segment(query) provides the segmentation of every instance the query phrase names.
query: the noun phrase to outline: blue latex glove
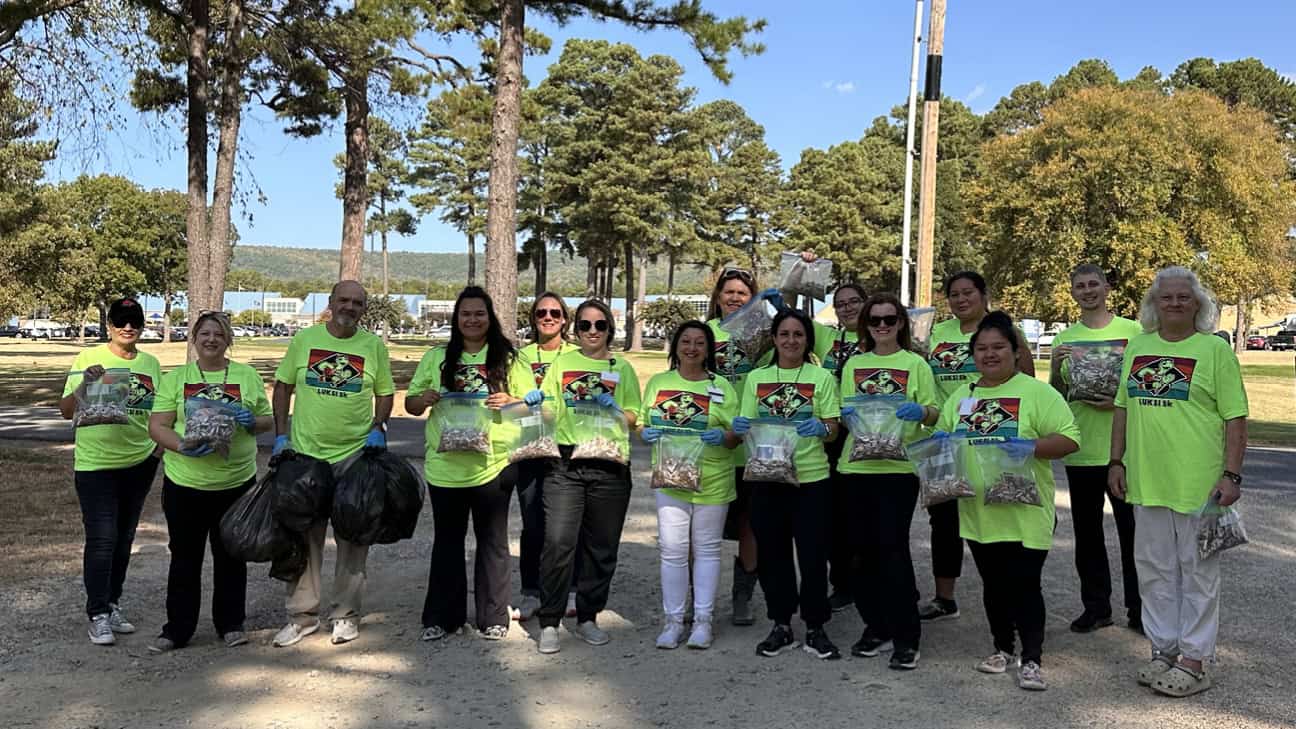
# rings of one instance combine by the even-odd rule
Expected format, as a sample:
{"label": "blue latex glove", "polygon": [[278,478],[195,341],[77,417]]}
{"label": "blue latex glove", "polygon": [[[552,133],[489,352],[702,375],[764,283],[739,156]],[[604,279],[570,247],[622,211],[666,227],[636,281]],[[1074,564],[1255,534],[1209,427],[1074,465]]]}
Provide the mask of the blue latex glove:
{"label": "blue latex glove", "polygon": [[653,427],[645,427],[641,433],[642,440],[646,443],[655,443],[665,434],[661,428]]}
{"label": "blue latex glove", "polygon": [[255,431],[256,418],[254,414],[247,408],[237,405],[234,414],[234,420],[240,425],[250,432]]}
{"label": "blue latex glove", "polygon": [[895,415],[898,419],[910,422],[919,422],[925,417],[925,407],[915,402],[906,402],[896,409]]}
{"label": "blue latex glove", "polygon": [[742,416],[736,416],[732,422],[732,429],[736,435],[741,436],[745,434],[750,430],[751,422],[749,418]]}
{"label": "blue latex glove", "polygon": [[781,310],[785,308],[784,298],[779,290],[775,288],[770,288],[761,292],[757,297],[767,301],[777,310]]}
{"label": "blue latex glove", "polygon": [[537,388],[526,393],[523,399],[528,406],[533,406],[541,404],[544,399],[544,395],[542,391]]}
{"label": "blue latex glove", "polygon": [[718,446],[722,445],[724,441],[725,431],[719,428],[713,428],[705,431],[700,434],[700,440],[710,446]]}
{"label": "blue latex glove", "polygon": [[840,414],[843,419],[853,415],[856,410],[856,408],[852,406],[846,406],[841,408]]}
{"label": "blue latex glove", "polygon": [[204,443],[189,449],[180,449],[178,452],[182,455],[194,458],[199,458],[210,454],[214,452],[213,447],[209,444]]}
{"label": "blue latex glove", "polygon": [[1034,456],[1036,441],[1028,439],[1010,438],[997,444],[1000,449],[1004,451],[1007,455],[1016,459],[1024,459]]}
{"label": "blue latex glove", "polygon": [[815,437],[822,438],[826,436],[828,432],[826,424],[822,421],[816,418],[811,418],[797,422],[796,432],[799,436],[808,437]]}
{"label": "blue latex glove", "polygon": [[291,450],[291,446],[289,436],[285,434],[276,436],[272,451],[272,455],[278,455],[285,450]]}
{"label": "blue latex glove", "polygon": [[614,409],[616,412],[621,413],[622,409],[616,402],[613,395],[607,392],[599,394],[595,401],[602,407]]}
{"label": "blue latex glove", "polygon": [[365,446],[386,449],[387,445],[385,433],[380,428],[375,428],[371,430],[366,439]]}

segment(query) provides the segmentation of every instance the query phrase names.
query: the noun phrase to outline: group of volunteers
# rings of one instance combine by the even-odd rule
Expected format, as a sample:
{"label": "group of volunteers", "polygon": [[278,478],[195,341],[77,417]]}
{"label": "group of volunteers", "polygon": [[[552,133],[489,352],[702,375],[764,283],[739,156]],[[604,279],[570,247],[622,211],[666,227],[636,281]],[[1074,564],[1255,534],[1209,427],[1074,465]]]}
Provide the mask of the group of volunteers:
{"label": "group of volunteers", "polygon": [[[1153,653],[1136,678],[1164,695],[1186,696],[1208,688],[1219,620],[1220,557],[1198,557],[1197,528],[1208,501],[1225,507],[1239,499],[1248,407],[1237,358],[1213,331],[1217,307],[1191,271],[1175,266],[1158,272],[1134,322],[1111,314],[1104,270],[1087,263],[1071,272],[1071,291],[1082,316],[1054,340],[1048,382],[1037,379],[1025,335],[1004,312],[991,310],[986,281],[976,272],[953,273],[942,287],[952,315],[920,343],[908,308],[895,296],[844,282],[832,292],[837,328],[817,323],[737,268],[723,271],[711,295],[709,321],[685,321],[669,336],[668,369],[640,385],[631,363],[610,350],[616,322],[606,303],[589,299],[572,310],[554,293],[540,294],[530,306],[531,343],[515,349],[484,290],[470,285],[455,300],[450,341],[425,353],[405,393],[404,408],[412,417],[468,399],[493,413],[489,449],[445,450],[439,418],[427,418],[425,472],[435,529],[420,638],[433,642],[461,632],[468,619],[465,544],[470,517],[475,537],[472,622],[482,639],[503,639],[512,621],[539,617],[538,652],[558,653],[562,618],[575,617],[571,633],[592,646],[610,642],[597,617],[607,605],[631,494],[630,436],[652,445],[657,468],[674,438],[701,444],[691,487],[655,483],[663,620],[657,648],[712,646],[725,538],[738,541],[733,567],[731,622],[751,626],[753,592],[759,583],[772,627],[755,651],[769,657],[798,646],[822,660],[841,657],[826,629],[833,612],[854,605],[866,627],[849,652],[863,658],[888,652],[891,669],[916,668],[923,622],[959,618],[956,592],[966,541],[980,577],[993,652],[975,666],[986,674],[1015,670],[1019,687],[1041,691],[1045,612],[1041,576],[1057,525],[1051,460],[1065,461],[1083,610],[1070,629],[1084,634],[1112,624],[1112,588],[1103,527],[1104,499],[1116,514],[1129,627],[1148,636]],[[202,313],[192,324],[196,360],[163,376],[156,359],[136,348],[144,314],[131,298],[114,303],[108,313],[111,342],[81,353],[68,379],[61,410],[72,419],[86,387],[116,367],[131,370],[130,424],[77,427],[75,479],[87,530],[84,569],[90,641],[102,645],[133,629],[119,606],[133,535],[163,449],[163,502],[171,548],[166,624],[150,649],[158,653],[186,645],[199,623],[202,560],[209,542],[214,562],[213,623],[227,646],[244,644],[246,569],[221,546],[218,521],[256,478],[256,433],[275,429],[274,454],[290,449],[337,464],[364,447],[382,448],[396,390],[383,341],[357,326],[368,299],[359,284],[344,280],[331,292],[329,321],[297,332],[276,371],[271,403],[255,370],[227,358],[233,334],[223,313]],[[934,596],[920,603],[910,548],[910,524],[924,486],[905,450],[856,460],[848,424],[885,399],[905,445],[952,443],[1023,462],[1036,499],[986,500],[995,472],[969,469],[966,495],[929,506]],[[321,627],[321,566],[326,523],[309,533],[307,569],[288,585],[287,621],[273,645],[290,646]],[[358,635],[368,548],[339,539],[329,616],[334,644]],[[239,428],[226,455],[184,445],[186,401],[218,397],[234,409]],[[1072,353],[1097,344],[1116,352],[1121,372],[1113,394],[1073,390]],[[723,322],[756,300],[773,308],[769,352],[747,352]],[[767,453],[748,452],[753,430],[777,426],[787,430],[795,479],[771,480]],[[551,423],[557,448],[546,457],[517,459],[518,411]],[[509,510],[516,490],[522,520],[519,599],[510,596]],[[799,643],[791,622],[798,613],[806,629]]]}

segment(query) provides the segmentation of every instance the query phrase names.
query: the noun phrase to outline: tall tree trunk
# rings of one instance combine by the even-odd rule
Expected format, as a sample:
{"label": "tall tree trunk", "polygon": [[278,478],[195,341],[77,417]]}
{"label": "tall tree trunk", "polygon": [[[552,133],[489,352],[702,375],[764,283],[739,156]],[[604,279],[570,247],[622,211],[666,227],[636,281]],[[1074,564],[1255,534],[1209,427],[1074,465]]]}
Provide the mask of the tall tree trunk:
{"label": "tall tree trunk", "polygon": [[207,285],[209,309],[222,309],[224,288],[231,256],[231,211],[234,186],[234,174],[240,130],[243,99],[242,78],[246,62],[242,52],[243,14],[244,0],[232,0],[228,5],[228,27],[223,54],[224,58],[217,112],[218,142],[209,235],[207,242]]}
{"label": "tall tree trunk", "polygon": [[[496,306],[499,319],[506,322],[517,322],[517,284],[516,205],[518,178],[517,152],[521,112],[520,103],[523,80],[525,0],[500,0],[501,20],[492,126],[491,165],[489,174],[486,243],[486,289]],[[516,336],[514,326],[505,327],[511,339]]]}
{"label": "tall tree trunk", "polygon": [[476,238],[474,233],[470,230],[467,234],[468,256],[468,268],[467,283],[470,285],[475,285],[477,280],[476,267]]}
{"label": "tall tree trunk", "polygon": [[636,306],[637,302],[636,285],[635,257],[633,243],[628,240],[624,243],[625,270],[625,351],[637,351],[642,349],[642,343],[641,334],[638,330],[636,318]]}
{"label": "tall tree trunk", "polygon": [[586,256],[586,264],[587,262],[585,299],[592,298],[597,295],[597,287],[598,275],[597,264],[593,256]]}
{"label": "tall tree trunk", "polygon": [[210,27],[210,10],[208,0],[188,0],[192,25],[189,30],[186,80],[187,108],[186,141],[188,169],[186,232],[188,258],[188,279],[189,309],[213,308],[208,298],[210,259],[208,245],[207,167],[208,117],[209,93],[208,43]]}
{"label": "tall tree trunk", "polygon": [[1237,304],[1235,323],[1234,339],[1233,343],[1235,352],[1240,353],[1245,351],[1245,346],[1248,326],[1249,304],[1249,300],[1245,297],[1241,297]]}
{"label": "tall tree trunk", "polygon": [[538,297],[541,293],[547,290],[547,247],[542,240],[536,253],[536,269],[537,271],[535,295]]}
{"label": "tall tree trunk", "polygon": [[[388,299],[390,295],[389,262],[388,249],[388,222],[386,212],[386,192],[379,191],[379,215],[382,222],[380,230],[382,269],[382,289],[384,299]],[[383,328],[383,338],[385,343],[390,341],[390,334],[391,326],[389,321]]]}
{"label": "tall tree trunk", "polygon": [[646,296],[649,261],[645,257],[640,260],[638,271],[638,282],[634,307],[635,317],[635,325],[631,347],[632,351],[643,351],[643,313],[646,307]]}
{"label": "tall tree trunk", "polygon": [[668,298],[673,297],[674,291],[674,283],[676,264],[676,252],[673,247],[668,254],[668,270],[667,293]]}
{"label": "tall tree trunk", "polygon": [[368,79],[368,68],[354,69],[345,78],[343,95],[346,111],[345,131],[346,137],[341,254],[339,280],[361,280],[364,245],[365,217],[368,205],[367,168],[369,161],[369,150],[367,125],[370,108],[367,95]]}
{"label": "tall tree trunk", "polygon": [[163,330],[162,335],[164,344],[172,342],[171,331],[171,319],[170,315],[172,307],[172,294],[169,285],[163,295],[164,307],[162,325]]}

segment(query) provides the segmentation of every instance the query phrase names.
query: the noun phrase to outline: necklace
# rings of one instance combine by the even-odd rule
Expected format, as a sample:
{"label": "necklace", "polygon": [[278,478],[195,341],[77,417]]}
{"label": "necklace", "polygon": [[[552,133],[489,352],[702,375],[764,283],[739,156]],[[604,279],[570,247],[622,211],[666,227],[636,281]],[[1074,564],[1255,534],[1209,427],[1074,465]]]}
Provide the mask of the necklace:
{"label": "necklace", "polygon": [[[225,365],[222,381],[222,390],[228,384],[229,362],[227,358]],[[195,361],[195,366],[204,384],[211,384],[207,379],[201,366]]]}

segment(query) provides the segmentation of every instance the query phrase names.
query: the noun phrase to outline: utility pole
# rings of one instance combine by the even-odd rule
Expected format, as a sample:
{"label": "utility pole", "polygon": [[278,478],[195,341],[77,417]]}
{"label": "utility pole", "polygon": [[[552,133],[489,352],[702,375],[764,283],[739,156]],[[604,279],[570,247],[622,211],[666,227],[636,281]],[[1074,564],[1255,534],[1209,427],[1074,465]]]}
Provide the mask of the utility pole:
{"label": "utility pole", "polygon": [[938,152],[938,131],[943,42],[947,0],[933,0],[930,18],[924,99],[920,199],[919,232],[917,263],[917,307],[932,306],[932,281],[934,246],[935,198]]}
{"label": "utility pole", "polygon": [[904,211],[902,241],[901,282],[901,290],[900,297],[903,304],[908,307],[911,302],[911,264],[910,260],[912,231],[911,226],[913,194],[913,162],[915,155],[914,143],[921,43],[924,0],[916,0],[908,107],[904,192]]}

